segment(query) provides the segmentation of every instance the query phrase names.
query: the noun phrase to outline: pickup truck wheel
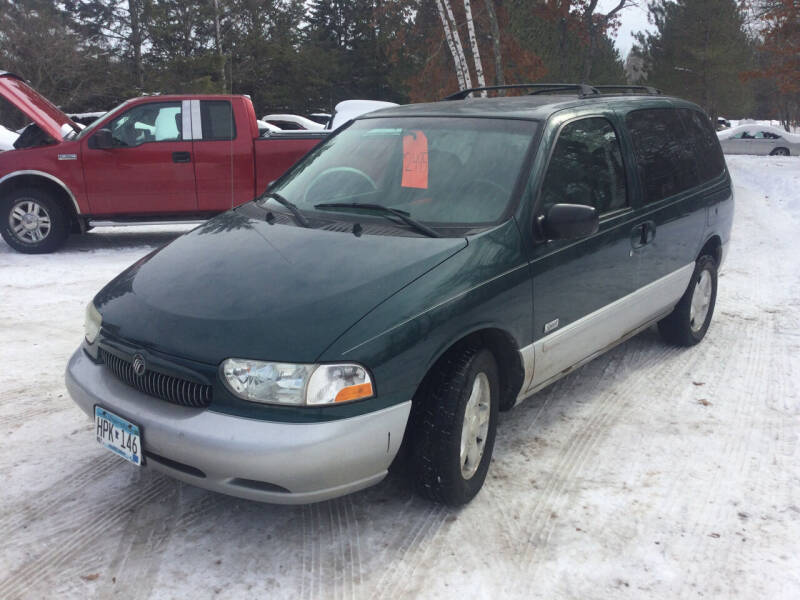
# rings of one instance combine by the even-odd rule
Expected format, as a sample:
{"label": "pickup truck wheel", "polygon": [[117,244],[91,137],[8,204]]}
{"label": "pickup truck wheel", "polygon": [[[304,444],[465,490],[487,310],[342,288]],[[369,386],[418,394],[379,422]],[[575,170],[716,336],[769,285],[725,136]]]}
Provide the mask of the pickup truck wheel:
{"label": "pickup truck wheel", "polygon": [[467,503],[477,494],[483,484],[490,464],[498,419],[499,385],[498,371],[494,357],[488,350],[473,347],[456,351],[444,358],[415,402],[411,421],[412,431],[411,466],[419,491],[431,500],[455,506]]}
{"label": "pickup truck wheel", "polygon": [[707,255],[703,255],[698,260],[687,290],[671,314],[658,323],[659,330],[663,338],[670,343],[682,346],[691,346],[701,342],[709,327],[713,313],[717,294],[717,267],[715,259]]}
{"label": "pickup truck wheel", "polygon": [[68,218],[60,204],[45,191],[37,188],[22,188],[13,191],[0,202],[1,212],[0,234],[11,247],[20,252],[33,254],[53,252],[61,246],[69,235],[70,224]]}

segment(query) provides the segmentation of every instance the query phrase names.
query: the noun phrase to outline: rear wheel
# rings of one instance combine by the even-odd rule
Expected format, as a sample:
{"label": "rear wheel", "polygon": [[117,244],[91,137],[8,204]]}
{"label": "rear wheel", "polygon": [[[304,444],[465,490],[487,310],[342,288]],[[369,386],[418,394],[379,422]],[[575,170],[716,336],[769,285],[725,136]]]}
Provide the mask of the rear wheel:
{"label": "rear wheel", "polygon": [[703,255],[698,260],[687,290],[671,314],[658,323],[659,330],[663,338],[670,343],[682,346],[691,346],[700,342],[708,330],[713,314],[717,292],[717,265],[715,259],[707,255]]}
{"label": "rear wheel", "polygon": [[774,156],[789,156],[790,154],[789,150],[785,148],[779,147],[780,148],[775,148],[770,154]]}
{"label": "rear wheel", "polygon": [[451,505],[461,505],[470,501],[482,487],[490,464],[497,424],[499,397],[499,380],[497,366],[493,355],[486,349],[471,347],[455,350],[441,360],[416,399],[411,421],[411,468],[419,491],[429,499]]}
{"label": "rear wheel", "polygon": [[0,202],[2,209],[0,216],[0,233],[5,241],[15,250],[25,253],[46,253],[53,252],[61,246],[69,235],[70,223],[68,217],[59,202],[46,191],[36,188],[22,188],[13,191]]}

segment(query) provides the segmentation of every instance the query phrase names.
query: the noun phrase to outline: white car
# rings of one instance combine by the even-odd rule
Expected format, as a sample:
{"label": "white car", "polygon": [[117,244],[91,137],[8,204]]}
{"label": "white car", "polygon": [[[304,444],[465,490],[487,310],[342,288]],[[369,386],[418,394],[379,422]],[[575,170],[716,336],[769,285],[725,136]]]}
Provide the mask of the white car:
{"label": "white car", "polygon": [[333,115],[326,128],[332,130],[337,129],[349,121],[363,114],[384,108],[399,106],[395,103],[382,101],[366,100],[347,100],[339,103],[335,107]]}
{"label": "white car", "polygon": [[0,151],[14,150],[14,143],[18,137],[18,133],[8,129],[0,124]]}
{"label": "white car", "polygon": [[795,156],[800,155],[800,135],[788,133],[778,128],[767,125],[751,124],[746,124],[717,133],[720,143],[725,154],[741,154],[787,156]]}
{"label": "white car", "polygon": [[325,129],[323,125],[305,117],[299,115],[289,114],[270,114],[264,116],[261,120],[266,122],[283,130],[307,130],[316,131]]}

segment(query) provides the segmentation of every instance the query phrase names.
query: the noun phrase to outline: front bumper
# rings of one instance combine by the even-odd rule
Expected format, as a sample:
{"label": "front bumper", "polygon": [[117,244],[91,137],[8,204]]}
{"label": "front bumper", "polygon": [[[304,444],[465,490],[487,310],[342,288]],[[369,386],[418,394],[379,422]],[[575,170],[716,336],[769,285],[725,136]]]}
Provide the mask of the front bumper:
{"label": "front bumper", "polygon": [[374,485],[383,479],[400,446],[411,406],[410,401],[356,417],[318,423],[286,423],[261,421],[175,405],[144,394],[121,382],[102,365],[94,364],[79,347],[70,359],[66,373],[66,386],[74,401],[93,418],[95,405],[99,405],[140,426],[146,468],[152,467],[183,481],[211,490],[248,499],[283,504],[311,503],[347,494]]}

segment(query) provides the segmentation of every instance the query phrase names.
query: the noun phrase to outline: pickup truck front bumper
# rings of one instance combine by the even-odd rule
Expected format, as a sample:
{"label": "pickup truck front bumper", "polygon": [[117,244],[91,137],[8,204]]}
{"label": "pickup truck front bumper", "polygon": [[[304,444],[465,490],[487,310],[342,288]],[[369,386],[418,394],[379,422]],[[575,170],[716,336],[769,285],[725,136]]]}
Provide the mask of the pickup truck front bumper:
{"label": "pickup truck front bumper", "polygon": [[145,467],[157,469],[175,478],[203,488],[247,499],[280,504],[298,504],[316,502],[348,494],[378,483],[385,477],[402,441],[411,406],[409,401],[384,409],[351,418],[315,423],[268,422],[175,405],[142,393],[120,381],[105,366],[94,364],[80,347],[70,359],[66,373],[66,385],[71,396],[84,412],[93,418],[96,404],[140,426]]}

